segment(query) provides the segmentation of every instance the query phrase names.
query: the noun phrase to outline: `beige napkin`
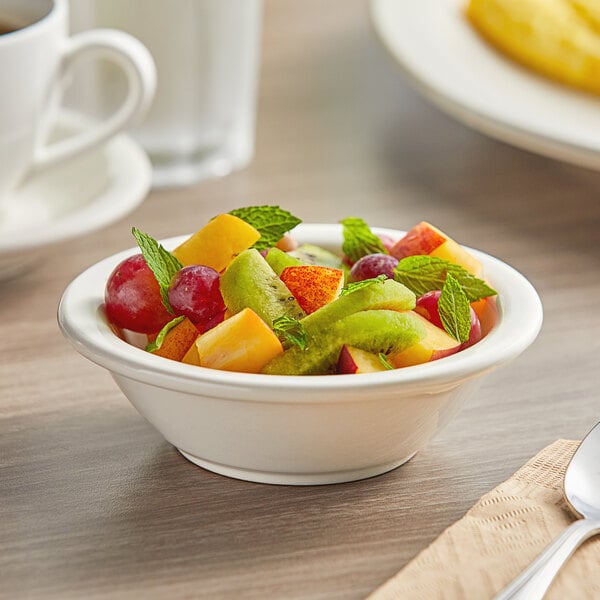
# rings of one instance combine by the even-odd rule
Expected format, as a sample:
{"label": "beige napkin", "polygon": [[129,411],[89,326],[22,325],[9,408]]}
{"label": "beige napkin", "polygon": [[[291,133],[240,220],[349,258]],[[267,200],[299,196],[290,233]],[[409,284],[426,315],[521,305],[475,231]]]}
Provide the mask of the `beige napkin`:
{"label": "beige napkin", "polygon": [[[579,442],[560,439],[543,450],[506,481],[482,497],[464,517],[446,530],[429,546],[396,575],[371,594],[367,600],[453,600],[490,599],[516,576],[574,519],[563,498],[562,487],[565,470]],[[559,573],[547,593],[546,599],[600,599],[600,538],[596,537],[589,540],[580,547]]]}

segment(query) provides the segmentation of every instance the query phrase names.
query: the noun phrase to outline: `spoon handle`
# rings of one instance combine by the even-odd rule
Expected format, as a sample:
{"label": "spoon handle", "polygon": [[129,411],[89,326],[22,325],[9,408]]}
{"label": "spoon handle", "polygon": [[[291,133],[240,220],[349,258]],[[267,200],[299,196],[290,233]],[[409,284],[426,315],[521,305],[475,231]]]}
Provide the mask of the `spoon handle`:
{"label": "spoon handle", "polygon": [[538,600],[542,598],[561,567],[582,542],[600,532],[600,520],[594,519],[581,519],[574,522],[567,528],[515,579],[495,596],[494,600]]}

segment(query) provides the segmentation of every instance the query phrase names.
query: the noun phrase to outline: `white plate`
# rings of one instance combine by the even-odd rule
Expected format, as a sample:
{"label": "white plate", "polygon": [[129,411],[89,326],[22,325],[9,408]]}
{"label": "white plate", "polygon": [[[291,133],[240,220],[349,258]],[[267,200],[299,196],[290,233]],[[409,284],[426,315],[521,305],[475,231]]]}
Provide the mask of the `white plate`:
{"label": "white plate", "polygon": [[600,99],[562,86],[535,74],[506,58],[480,38],[464,16],[464,0],[421,0],[414,2],[399,0],[371,0],[371,15],[375,28],[383,43],[423,94],[445,111],[470,126],[508,143],[557,159],[600,170]]}
{"label": "white plate", "polygon": [[[127,135],[120,134],[99,148],[86,153],[67,163],[36,174],[28,179],[14,192],[0,212],[0,280],[10,277],[28,268],[48,245],[86,234],[115,222],[136,208],[144,199],[151,185],[152,172],[150,163],[144,151]],[[85,122],[80,116],[65,113],[60,117],[56,135],[60,137],[83,127]]]}

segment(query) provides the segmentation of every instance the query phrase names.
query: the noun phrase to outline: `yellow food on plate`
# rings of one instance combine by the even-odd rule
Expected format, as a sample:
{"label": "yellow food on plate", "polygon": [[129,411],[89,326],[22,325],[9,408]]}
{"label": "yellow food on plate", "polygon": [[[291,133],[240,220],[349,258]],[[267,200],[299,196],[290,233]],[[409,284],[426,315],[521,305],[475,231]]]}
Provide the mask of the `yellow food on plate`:
{"label": "yellow food on plate", "polygon": [[600,33],[600,4],[599,0],[570,0],[570,2],[581,15],[589,22],[590,26]]}
{"label": "yellow food on plate", "polygon": [[479,33],[493,45],[518,62],[548,77],[574,87],[600,95],[600,0],[469,0],[466,9],[467,17]]}

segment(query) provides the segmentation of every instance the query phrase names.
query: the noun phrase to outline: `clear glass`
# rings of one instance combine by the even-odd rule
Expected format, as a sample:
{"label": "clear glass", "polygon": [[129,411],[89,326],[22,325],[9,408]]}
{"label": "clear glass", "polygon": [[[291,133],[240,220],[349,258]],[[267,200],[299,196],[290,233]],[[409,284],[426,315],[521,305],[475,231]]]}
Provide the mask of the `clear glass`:
{"label": "clear glass", "polygon": [[[253,157],[254,149],[256,104],[262,24],[262,0],[73,0],[71,4],[71,25],[74,32],[95,27],[111,27],[127,31],[143,42],[151,52],[157,65],[158,79],[157,93],[148,116],[131,132],[148,153],[154,167],[154,183],[157,187],[185,185],[210,177],[222,176],[247,165]],[[103,64],[76,89],[78,101],[99,117],[124,95],[124,78],[113,71],[109,64]],[[99,106],[99,98],[105,98],[107,93],[112,100]]]}

